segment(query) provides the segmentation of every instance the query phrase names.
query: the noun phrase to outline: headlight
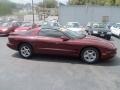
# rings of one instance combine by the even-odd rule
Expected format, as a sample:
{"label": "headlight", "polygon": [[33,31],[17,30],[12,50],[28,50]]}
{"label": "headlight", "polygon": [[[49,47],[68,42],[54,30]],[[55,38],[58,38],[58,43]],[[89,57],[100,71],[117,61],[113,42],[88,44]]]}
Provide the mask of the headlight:
{"label": "headlight", "polygon": [[98,31],[93,31],[94,34],[98,34]]}
{"label": "headlight", "polygon": [[113,34],[111,32],[107,32],[107,34]]}

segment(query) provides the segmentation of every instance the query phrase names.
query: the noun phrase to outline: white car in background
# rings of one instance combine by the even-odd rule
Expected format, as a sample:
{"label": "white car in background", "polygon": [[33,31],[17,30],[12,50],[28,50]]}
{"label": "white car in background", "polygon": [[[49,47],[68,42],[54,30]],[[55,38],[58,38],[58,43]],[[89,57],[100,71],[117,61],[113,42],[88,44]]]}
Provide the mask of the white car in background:
{"label": "white car in background", "polygon": [[120,23],[118,23],[114,24],[111,28],[111,31],[113,35],[118,36],[120,39]]}
{"label": "white car in background", "polygon": [[65,27],[66,28],[69,30],[73,31],[82,32],[82,33],[86,34],[85,28],[79,25],[81,24],[78,22],[68,22]]}

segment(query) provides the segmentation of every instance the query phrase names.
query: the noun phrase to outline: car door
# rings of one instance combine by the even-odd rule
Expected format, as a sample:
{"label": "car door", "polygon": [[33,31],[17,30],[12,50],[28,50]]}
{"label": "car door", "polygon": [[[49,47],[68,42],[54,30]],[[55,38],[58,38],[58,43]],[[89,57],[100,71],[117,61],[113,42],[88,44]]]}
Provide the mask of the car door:
{"label": "car door", "polygon": [[70,55],[75,54],[76,51],[72,48],[75,46],[72,45],[71,40],[63,41],[65,40],[61,39],[62,35],[64,37],[66,37],[64,34],[58,31],[54,30],[46,29],[47,30],[43,29],[45,30],[41,30],[39,36],[37,36],[36,43],[37,41],[36,45],[37,51],[40,53],[55,54],[59,54]]}

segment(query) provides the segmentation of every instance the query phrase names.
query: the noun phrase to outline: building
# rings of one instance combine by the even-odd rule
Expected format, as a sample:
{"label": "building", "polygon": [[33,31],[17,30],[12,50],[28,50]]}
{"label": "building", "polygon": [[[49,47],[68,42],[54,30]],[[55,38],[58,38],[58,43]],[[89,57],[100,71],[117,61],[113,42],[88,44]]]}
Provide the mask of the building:
{"label": "building", "polygon": [[120,12],[120,7],[116,6],[91,6],[79,5],[67,6],[63,6],[63,5],[59,7],[58,12],[59,16],[58,16],[60,24],[64,25],[68,22],[73,21],[79,22],[83,25],[85,25],[89,22],[120,22],[120,14],[119,10]]}

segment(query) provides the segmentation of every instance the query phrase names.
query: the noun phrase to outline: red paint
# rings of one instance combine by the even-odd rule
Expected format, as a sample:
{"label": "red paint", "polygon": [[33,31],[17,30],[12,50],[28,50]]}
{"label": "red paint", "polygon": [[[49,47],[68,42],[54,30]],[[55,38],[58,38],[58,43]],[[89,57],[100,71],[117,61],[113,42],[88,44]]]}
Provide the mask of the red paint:
{"label": "red paint", "polygon": [[[18,27],[14,26],[10,26],[12,27],[0,27],[0,35],[4,35],[7,36],[8,35],[12,32],[14,32],[14,30]],[[7,30],[4,30],[5,29]]]}
{"label": "red paint", "polygon": [[19,49],[17,48],[20,43],[27,43],[31,44],[33,48],[33,52],[36,53],[53,54],[63,55],[72,56],[76,56],[78,57],[83,48],[92,47],[93,47],[99,50],[101,59],[108,59],[114,57],[116,54],[117,49],[116,48],[112,42],[111,44],[111,42],[97,37],[91,36],[86,36],[85,38],[81,39],[74,39],[76,40],[71,39],[67,41],[64,41],[60,38],[55,38],[42,36],[38,36],[38,31],[40,34],[39,30],[35,29],[37,30],[32,30],[31,33],[27,34],[23,33],[17,33],[17,35],[11,35],[8,37],[9,41],[9,43],[7,44],[9,48],[11,48],[15,50]]}

